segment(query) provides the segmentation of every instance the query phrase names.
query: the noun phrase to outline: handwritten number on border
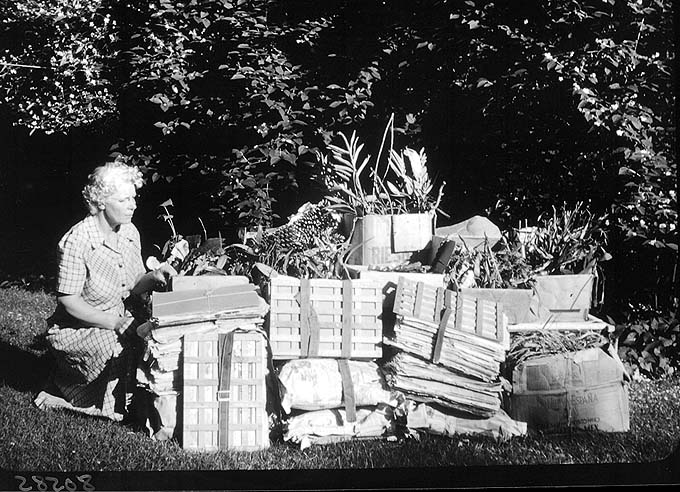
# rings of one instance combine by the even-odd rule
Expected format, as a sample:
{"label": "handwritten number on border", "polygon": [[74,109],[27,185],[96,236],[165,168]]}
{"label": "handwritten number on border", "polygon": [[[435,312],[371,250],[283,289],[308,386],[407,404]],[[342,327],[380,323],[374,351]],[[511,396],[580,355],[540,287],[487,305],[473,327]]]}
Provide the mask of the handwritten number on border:
{"label": "handwritten number on border", "polygon": [[32,490],[31,486],[26,487],[26,478],[22,476],[16,475],[15,474],[15,479],[19,480],[21,482],[18,487],[19,490],[23,492],[27,492]]}
{"label": "handwritten number on border", "polygon": [[46,492],[48,489],[48,487],[44,480],[42,476],[34,475],[30,478],[36,483],[38,491],[42,492]]}
{"label": "handwritten number on border", "polygon": [[88,474],[83,474],[85,475],[80,475],[76,477],[83,485],[83,490],[88,492],[96,490],[95,489],[95,488],[90,482],[90,481],[92,477]]}
{"label": "handwritten number on border", "polygon": [[63,486],[59,486],[59,481],[57,478],[48,476],[44,479],[48,482],[52,482],[53,485],[52,490],[56,492],[61,492],[64,488]]}
{"label": "handwritten number on border", "polygon": [[[26,477],[19,475],[15,475],[14,478],[19,481],[18,490],[22,492],[27,492],[36,490],[39,492],[46,492],[50,491],[57,492],[61,492],[65,489],[69,492],[74,492],[78,490],[78,484],[71,479],[67,477],[61,486],[59,478],[48,476],[33,475],[30,477],[38,489],[34,489]],[[91,492],[96,490],[94,486],[91,482],[92,476],[88,474],[84,474],[75,476],[82,486],[82,490],[86,492]],[[49,483],[53,486],[50,488],[48,484]]]}

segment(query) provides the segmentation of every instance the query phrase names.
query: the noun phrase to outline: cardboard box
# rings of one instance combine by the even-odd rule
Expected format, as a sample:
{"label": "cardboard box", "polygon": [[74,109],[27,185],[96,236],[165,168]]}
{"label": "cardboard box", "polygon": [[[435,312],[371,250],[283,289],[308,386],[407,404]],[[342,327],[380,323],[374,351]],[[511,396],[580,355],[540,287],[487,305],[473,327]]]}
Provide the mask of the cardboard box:
{"label": "cardboard box", "polygon": [[372,280],[299,279],[281,275],[270,278],[269,293],[270,312],[268,326],[272,355],[275,360],[282,360],[307,357],[320,357],[366,359],[373,359],[382,357],[382,336],[383,282]]}
{"label": "cardboard box", "polygon": [[535,288],[541,308],[545,308],[543,320],[566,321],[587,321],[592,299],[594,276],[589,274],[581,275],[540,275],[535,277],[536,283]]}
{"label": "cardboard box", "polygon": [[183,376],[181,428],[181,444],[184,449],[212,451],[222,449],[245,451],[265,449],[270,446],[267,407],[267,356],[266,339],[262,333],[255,331],[233,331],[229,333],[213,333],[183,336],[183,357],[182,368]]}
{"label": "cardboard box", "polygon": [[513,370],[513,386],[510,416],[516,420],[526,422],[530,429],[551,432],[562,432],[574,429],[595,430],[607,432],[625,432],[629,430],[629,408],[627,388],[624,381],[624,369],[621,361],[599,348],[593,348],[574,352],[538,357],[525,361]]}
{"label": "cardboard box", "polygon": [[343,220],[343,227],[347,235],[351,232],[350,253],[347,259],[347,264],[364,265],[379,265],[401,263],[412,261],[420,256],[425,262],[427,255],[426,250],[431,242],[434,230],[434,215],[429,213],[416,214],[384,215],[368,215],[361,217],[346,215]]}

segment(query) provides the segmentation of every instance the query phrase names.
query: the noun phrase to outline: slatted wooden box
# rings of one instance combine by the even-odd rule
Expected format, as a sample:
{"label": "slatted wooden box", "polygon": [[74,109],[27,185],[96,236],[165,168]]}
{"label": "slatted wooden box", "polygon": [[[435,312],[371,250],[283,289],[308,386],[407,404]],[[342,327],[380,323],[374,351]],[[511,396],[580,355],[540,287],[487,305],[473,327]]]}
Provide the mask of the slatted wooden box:
{"label": "slatted wooden box", "polygon": [[261,450],[269,447],[269,432],[266,405],[267,393],[266,388],[267,354],[266,339],[262,333],[255,331],[237,331],[226,333],[188,334],[183,337],[183,352],[182,431],[181,444],[184,449],[201,450],[211,450],[226,449],[244,451]]}
{"label": "slatted wooden box", "polygon": [[540,306],[538,297],[533,289],[513,289],[491,288],[464,288],[459,290],[459,293],[465,297],[482,299],[501,304],[510,324],[538,322],[541,319],[546,319],[548,313],[546,308]]}
{"label": "slatted wooden box", "polygon": [[374,359],[382,357],[382,319],[384,282],[373,280],[300,279],[280,275],[270,278],[268,297],[270,308],[268,326],[273,360],[284,360],[308,357],[349,358],[356,359]]}
{"label": "slatted wooden box", "polygon": [[401,277],[398,284],[394,305],[394,313],[400,316],[412,318],[438,325],[439,329],[438,339],[442,339],[446,332],[453,331],[471,334],[496,342],[505,347],[509,347],[509,334],[507,328],[507,320],[499,303],[473,297],[468,297],[444,288],[439,288],[423,282],[414,281]]}

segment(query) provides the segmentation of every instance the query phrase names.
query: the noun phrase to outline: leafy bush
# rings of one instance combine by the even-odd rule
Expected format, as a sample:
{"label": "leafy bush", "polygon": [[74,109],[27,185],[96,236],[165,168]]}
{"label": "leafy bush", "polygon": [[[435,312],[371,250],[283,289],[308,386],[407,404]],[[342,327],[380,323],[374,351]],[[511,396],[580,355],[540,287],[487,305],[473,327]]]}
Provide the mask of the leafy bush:
{"label": "leafy bush", "polygon": [[[116,1],[0,0],[0,41],[6,48],[0,57],[0,98],[7,121],[34,131],[64,131],[95,124],[106,128],[106,145],[118,140],[115,150],[142,167],[152,183],[181,178],[183,187],[190,179],[220,221],[231,226],[269,226],[298,207],[316,187],[320,164],[314,151],[331,143],[339,132],[352,128],[378,137],[387,114],[407,115],[394,129],[408,140],[409,149],[427,148],[431,175],[450,183],[440,206],[464,218],[501,199],[507,207],[498,224],[515,226],[517,217],[534,218],[561,200],[590,200],[596,213],[610,213],[605,227],[616,263],[613,301],[621,304],[644,295],[671,304],[675,280],[671,272],[677,256],[677,166],[675,154],[673,72],[673,2],[666,0],[635,0],[524,2],[415,0],[408,2],[329,0],[315,7],[307,0]],[[636,271],[641,255],[649,259]]]}
{"label": "leafy bush", "polygon": [[648,312],[638,312],[626,323],[616,325],[619,343],[619,353],[630,374],[634,377],[641,375],[654,378],[670,376],[680,371],[680,321],[675,313],[671,313],[665,316]]}

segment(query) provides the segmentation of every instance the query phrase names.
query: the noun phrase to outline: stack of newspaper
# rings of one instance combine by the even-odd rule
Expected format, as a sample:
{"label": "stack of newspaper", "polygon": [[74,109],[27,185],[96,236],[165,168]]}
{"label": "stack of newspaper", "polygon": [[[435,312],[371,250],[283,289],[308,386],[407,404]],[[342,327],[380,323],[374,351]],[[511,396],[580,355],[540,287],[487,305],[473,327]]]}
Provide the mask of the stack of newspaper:
{"label": "stack of newspaper", "polygon": [[479,417],[488,417],[494,415],[500,408],[501,401],[500,394],[502,389],[499,381],[488,382],[464,376],[439,365],[429,362],[404,352],[399,352],[394,355],[382,366],[387,382],[391,387],[404,393],[407,398],[415,401],[433,403],[467,414]]}
{"label": "stack of newspaper", "polygon": [[399,277],[393,310],[397,316],[393,332],[385,335],[384,343],[399,350],[383,366],[387,380],[392,387],[405,393],[407,397],[417,401],[431,402],[478,417],[488,417],[500,410],[501,398],[500,365],[504,361],[509,342],[506,319],[499,304],[479,299],[463,297],[455,292]]}
{"label": "stack of newspaper", "polygon": [[255,285],[248,283],[209,289],[197,289],[154,293],[152,301],[152,316],[151,323],[144,325],[146,330],[138,334],[146,341],[143,363],[139,365],[137,372],[138,384],[153,393],[160,396],[178,393],[181,389],[180,359],[182,351],[182,336],[189,334],[198,334],[216,331],[224,333],[236,328],[247,329],[261,329],[269,307],[257,292]]}
{"label": "stack of newspaper", "polygon": [[152,301],[152,320],[157,329],[167,332],[168,328],[188,325],[208,321],[221,321],[225,324],[235,326],[263,317],[268,310],[268,306],[258,293],[254,284],[249,283],[224,286],[213,289],[196,289],[154,293]]}

